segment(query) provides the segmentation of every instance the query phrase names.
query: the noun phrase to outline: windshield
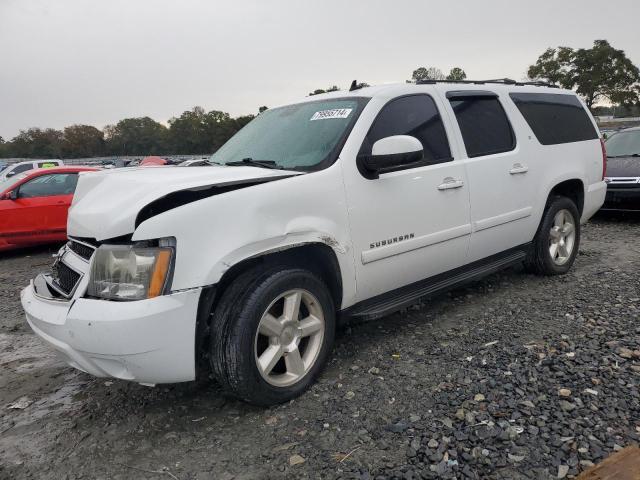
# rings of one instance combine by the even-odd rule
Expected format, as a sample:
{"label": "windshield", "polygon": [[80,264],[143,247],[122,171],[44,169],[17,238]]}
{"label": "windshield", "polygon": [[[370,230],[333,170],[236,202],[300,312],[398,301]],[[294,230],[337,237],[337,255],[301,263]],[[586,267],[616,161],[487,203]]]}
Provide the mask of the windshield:
{"label": "windshield", "polygon": [[306,170],[316,170],[324,168],[335,161],[343,142],[368,99],[362,98],[344,98],[332,100],[324,100],[292,105],[266,110],[244,127],[216,152],[209,161],[222,164],[251,164],[256,165],[261,162],[265,165],[272,163],[275,168]]}
{"label": "windshield", "polygon": [[612,157],[621,156],[640,155],[640,129],[638,130],[633,130],[620,132],[613,135],[605,142],[606,148],[607,156]]}

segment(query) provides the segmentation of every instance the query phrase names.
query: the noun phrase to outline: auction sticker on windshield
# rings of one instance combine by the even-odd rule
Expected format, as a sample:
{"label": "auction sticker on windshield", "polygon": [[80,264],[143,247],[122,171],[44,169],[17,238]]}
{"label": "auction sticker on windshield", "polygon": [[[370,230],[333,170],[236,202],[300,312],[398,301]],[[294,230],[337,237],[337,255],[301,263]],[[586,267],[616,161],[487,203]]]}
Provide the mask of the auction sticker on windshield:
{"label": "auction sticker on windshield", "polygon": [[318,111],[314,113],[310,120],[311,121],[326,119],[337,118],[341,119],[348,118],[353,109],[351,108],[345,108],[341,109],[333,109]]}

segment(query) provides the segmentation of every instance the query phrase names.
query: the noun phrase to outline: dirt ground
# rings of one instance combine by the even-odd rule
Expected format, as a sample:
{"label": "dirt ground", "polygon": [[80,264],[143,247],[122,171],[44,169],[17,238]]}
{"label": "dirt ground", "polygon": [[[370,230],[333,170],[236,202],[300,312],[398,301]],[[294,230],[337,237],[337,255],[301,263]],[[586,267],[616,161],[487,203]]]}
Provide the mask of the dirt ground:
{"label": "dirt ground", "polygon": [[[67,367],[31,331],[23,319],[18,292],[36,273],[48,268],[55,246],[0,255],[0,479],[214,479],[219,480],[277,478],[570,478],[616,449],[638,442],[640,431],[640,358],[633,356],[640,352],[640,217],[598,217],[584,227],[580,254],[570,274],[552,278],[537,277],[514,268],[376,322],[345,327],[338,335],[332,360],[317,384],[298,400],[270,409],[255,408],[226,397],[214,384],[198,383],[167,385],[151,388],[116,380],[97,379]],[[570,391],[569,395],[559,394],[560,388]]]}

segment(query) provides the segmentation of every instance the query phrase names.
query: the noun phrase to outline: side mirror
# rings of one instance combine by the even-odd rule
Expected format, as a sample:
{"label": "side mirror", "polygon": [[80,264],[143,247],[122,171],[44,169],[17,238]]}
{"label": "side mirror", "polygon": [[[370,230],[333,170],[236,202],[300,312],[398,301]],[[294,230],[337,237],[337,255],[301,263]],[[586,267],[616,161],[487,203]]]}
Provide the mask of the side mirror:
{"label": "side mirror", "polygon": [[365,169],[366,177],[372,179],[378,178],[379,174],[391,172],[414,166],[419,166],[424,160],[424,152],[422,143],[416,137],[405,135],[396,135],[381,139],[375,142],[373,146],[371,155],[362,155],[359,160],[361,171]]}
{"label": "side mirror", "polygon": [[0,200],[16,200],[17,198],[17,191],[13,190],[6,193],[1,197],[0,196]]}
{"label": "side mirror", "polygon": [[6,178],[8,178],[12,177],[17,174],[16,173],[15,171],[11,171],[6,174]]}

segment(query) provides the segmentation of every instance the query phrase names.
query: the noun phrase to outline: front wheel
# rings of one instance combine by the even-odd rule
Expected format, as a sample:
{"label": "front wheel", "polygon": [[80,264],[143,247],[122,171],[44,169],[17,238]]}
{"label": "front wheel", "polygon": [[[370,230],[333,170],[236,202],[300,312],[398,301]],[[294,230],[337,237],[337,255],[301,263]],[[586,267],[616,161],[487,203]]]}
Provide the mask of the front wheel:
{"label": "front wheel", "polygon": [[555,197],[550,201],[545,210],[542,221],[534,239],[532,249],[525,263],[530,271],[543,275],[556,275],[566,273],[574,263],[578,251],[580,240],[580,218],[578,210],[574,202],[566,197]]}
{"label": "front wheel", "polygon": [[251,403],[266,406],[288,401],[304,392],[314,381],[326,362],[332,346],[335,332],[335,309],[333,300],[326,285],[316,275],[304,270],[282,268],[258,274],[249,274],[239,278],[224,293],[214,313],[211,358],[214,375],[226,389],[236,396]]}

